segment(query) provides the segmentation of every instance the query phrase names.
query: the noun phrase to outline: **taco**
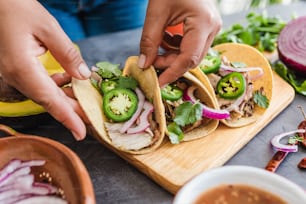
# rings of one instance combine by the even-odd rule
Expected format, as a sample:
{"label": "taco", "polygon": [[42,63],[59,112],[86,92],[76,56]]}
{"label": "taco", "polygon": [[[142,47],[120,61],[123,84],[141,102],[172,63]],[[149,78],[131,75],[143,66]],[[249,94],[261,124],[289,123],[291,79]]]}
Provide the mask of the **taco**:
{"label": "taco", "polygon": [[93,73],[91,80],[79,80],[73,79],[72,84],[73,90],[76,97],[91,123],[94,136],[103,143],[109,145],[117,150],[134,154],[142,154],[150,152],[158,148],[162,142],[165,134],[165,123],[164,108],[162,103],[158,81],[154,68],[150,67],[146,69],[140,69],[137,65],[137,57],[128,57],[123,71],[119,67],[119,65],[115,65],[108,62],[100,62],[92,69]]}
{"label": "taco", "polygon": [[167,128],[167,134],[172,144],[176,144],[182,141],[189,141],[201,138],[210,134],[218,127],[219,121],[221,119],[227,118],[230,114],[226,111],[219,111],[217,104],[205,86],[194,76],[187,71],[184,75],[174,82],[162,88],[161,91],[162,98],[165,109]]}
{"label": "taco", "polygon": [[240,127],[248,125],[256,121],[260,117],[262,116],[268,107],[272,97],[272,93],[273,79],[272,70],[268,61],[259,51],[249,45],[234,43],[224,43],[213,47],[208,54],[202,61],[199,66],[191,71],[207,88],[217,102],[220,109],[230,111],[230,117],[220,121],[228,127]]}

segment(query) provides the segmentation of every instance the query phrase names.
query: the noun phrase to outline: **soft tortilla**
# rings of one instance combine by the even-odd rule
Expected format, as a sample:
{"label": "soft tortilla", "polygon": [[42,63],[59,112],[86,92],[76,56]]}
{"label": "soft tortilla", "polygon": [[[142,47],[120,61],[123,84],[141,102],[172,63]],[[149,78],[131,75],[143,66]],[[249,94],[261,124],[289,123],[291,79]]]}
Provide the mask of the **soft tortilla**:
{"label": "soft tortilla", "polygon": [[[208,107],[216,109],[219,106],[215,103],[214,99],[209,92],[205,86],[194,76],[191,73],[187,72],[182,76],[190,82],[195,86],[198,87],[196,91],[195,92],[196,97],[203,103],[205,103]],[[201,138],[206,136],[215,131],[219,124],[219,120],[205,118],[202,120],[206,120],[207,122],[196,128],[188,132],[184,133],[184,136],[183,141],[189,141]],[[169,135],[168,131],[166,134]]]}
{"label": "soft tortilla", "polygon": [[91,83],[90,80],[82,80],[72,79],[72,86],[74,93],[80,104],[87,116],[92,126],[88,129],[90,129],[92,135],[96,137],[101,142],[117,150],[134,154],[143,154],[151,152],[159,147],[163,140],[165,134],[166,122],[165,124],[164,108],[162,105],[161,97],[156,72],[152,66],[146,69],[140,69],[137,65],[138,57],[132,56],[127,59],[123,72],[124,75],[128,75],[134,77],[138,81],[140,89],[142,90],[148,100],[152,102],[154,106],[154,117],[157,124],[160,134],[158,137],[153,136],[153,142],[150,146],[137,150],[128,150],[114,145],[107,132],[104,124],[107,120],[103,112],[102,107],[102,96]]}
{"label": "soft tortilla", "polygon": [[[232,62],[241,62],[245,63],[249,67],[261,67],[264,73],[263,77],[253,82],[254,90],[258,90],[262,87],[264,87],[264,91],[267,98],[271,101],[272,96],[273,78],[272,70],[270,65],[266,57],[255,48],[251,46],[243,44],[233,43],[225,43],[223,44],[216,45],[213,49],[220,52],[222,56],[226,56],[228,60]],[[248,125],[255,122],[265,113],[266,109],[256,106],[253,114],[251,117],[243,118],[236,120],[221,120],[222,123],[229,127],[240,127]],[[207,88],[215,98],[216,102],[217,100],[214,90],[207,77],[198,67],[190,71],[207,87]],[[251,75],[257,73],[251,71]]]}

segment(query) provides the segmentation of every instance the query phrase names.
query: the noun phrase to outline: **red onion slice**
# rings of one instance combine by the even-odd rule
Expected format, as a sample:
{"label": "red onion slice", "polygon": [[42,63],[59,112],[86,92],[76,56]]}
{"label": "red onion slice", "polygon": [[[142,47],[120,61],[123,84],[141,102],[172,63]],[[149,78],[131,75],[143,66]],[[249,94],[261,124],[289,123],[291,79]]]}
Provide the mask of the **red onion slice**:
{"label": "red onion slice", "polygon": [[208,118],[215,119],[219,120],[228,118],[230,117],[230,113],[226,110],[219,110],[211,108],[207,106],[200,102],[199,101],[199,100],[195,98],[194,93],[197,87],[193,86],[189,86],[185,91],[183,96],[184,100],[190,101],[190,102],[194,103],[198,103],[201,105],[202,109],[202,116]]}
{"label": "red onion slice", "polygon": [[19,168],[26,167],[41,166],[42,166],[47,162],[44,160],[29,160],[31,161],[26,161],[21,163],[19,167]]}
{"label": "red onion slice", "polygon": [[44,196],[39,196],[29,197],[20,201],[19,201],[14,204],[41,204],[45,203],[45,204],[49,203],[56,204],[67,204],[68,202],[58,197],[53,196],[49,196],[48,195]]}
{"label": "red onion slice", "polygon": [[34,181],[33,186],[36,186],[47,189],[48,190],[48,194],[54,194],[58,193],[58,191],[59,189],[52,185],[48,183],[36,182],[35,183]]}
{"label": "red onion slice", "polygon": [[240,68],[236,68],[222,64],[221,63],[220,69],[221,69],[232,72],[246,72],[257,71],[258,73],[257,75],[251,76],[250,75],[250,80],[252,81],[256,80],[262,76],[263,76],[264,72],[262,68],[260,67],[252,67]]}
{"label": "red onion slice", "polygon": [[306,76],[306,20],[306,16],[302,16],[290,21],[282,30],[279,35],[278,39],[277,46],[278,51],[280,60],[285,64],[291,69],[296,71]]}
{"label": "red onion slice", "polygon": [[[58,189],[50,184],[43,183],[34,181],[34,176],[31,172],[31,166],[40,166],[46,163],[44,160],[37,160],[23,161],[14,159],[10,161],[7,165],[0,170],[1,179],[0,184],[0,203],[10,204],[23,203],[29,203],[33,204],[38,203],[66,203],[68,202],[56,196]],[[45,198],[43,199],[36,199],[38,198]]]}
{"label": "red onion slice", "polygon": [[242,95],[233,102],[229,107],[225,108],[225,111],[226,109],[229,113],[230,112],[234,110],[237,110],[238,109],[240,104],[244,101],[244,97],[245,98],[247,93],[248,87],[246,87]]}
{"label": "red onion slice", "polygon": [[290,152],[297,152],[298,150],[298,146],[296,145],[292,145],[284,144],[280,143],[281,139],[289,135],[291,135],[297,133],[305,133],[306,131],[305,129],[299,129],[295,130],[287,132],[277,135],[272,138],[271,143],[274,148],[275,149],[279,151]]}
{"label": "red onion slice", "polygon": [[34,178],[33,175],[27,174],[29,175],[21,176],[17,178],[13,181],[7,185],[5,185],[0,188],[0,192],[1,192],[13,189],[23,189],[31,187],[34,182]]}
{"label": "red onion slice", "polygon": [[19,177],[22,176],[24,176],[30,173],[31,171],[30,167],[23,167],[18,169],[17,169],[13,172],[7,175],[7,177],[1,181],[0,186],[1,187],[13,182]]}
{"label": "red onion slice", "polygon": [[207,118],[222,120],[220,119],[226,119],[230,117],[230,113],[226,110],[218,110],[210,108],[203,104],[201,104],[202,110],[202,116],[203,116]]}
{"label": "red onion slice", "polygon": [[138,88],[136,88],[135,91],[137,95],[138,99],[138,104],[137,109],[135,113],[133,115],[129,120],[125,122],[120,130],[120,133],[124,133],[129,129],[139,116],[143,108],[144,103],[145,101],[145,97],[141,90]]}
{"label": "red onion slice", "polygon": [[152,104],[147,101],[145,101],[143,108],[144,109],[139,118],[139,122],[140,121],[138,125],[132,128],[129,128],[127,131],[128,134],[133,134],[145,131],[150,125],[148,120],[148,116],[152,111],[153,113],[154,108]]}
{"label": "red onion slice", "polygon": [[21,162],[20,160],[11,160],[4,168],[0,170],[0,182],[10,173],[14,171],[20,166]]}

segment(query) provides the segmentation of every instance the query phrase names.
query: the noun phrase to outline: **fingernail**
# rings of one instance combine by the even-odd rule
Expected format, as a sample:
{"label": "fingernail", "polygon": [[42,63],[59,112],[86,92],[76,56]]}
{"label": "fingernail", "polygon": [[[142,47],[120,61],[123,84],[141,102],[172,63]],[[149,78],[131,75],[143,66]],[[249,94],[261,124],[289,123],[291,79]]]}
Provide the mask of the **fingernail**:
{"label": "fingernail", "polygon": [[140,68],[144,68],[146,59],[146,56],[144,54],[140,54],[138,61],[138,65]]}
{"label": "fingernail", "polygon": [[161,84],[160,89],[164,89],[168,84],[169,83],[162,85]]}
{"label": "fingernail", "polygon": [[85,78],[89,78],[91,76],[91,72],[87,66],[83,63],[81,63],[78,69],[80,74]]}
{"label": "fingernail", "polygon": [[76,133],[72,131],[71,132],[76,140],[79,141],[83,139]]}

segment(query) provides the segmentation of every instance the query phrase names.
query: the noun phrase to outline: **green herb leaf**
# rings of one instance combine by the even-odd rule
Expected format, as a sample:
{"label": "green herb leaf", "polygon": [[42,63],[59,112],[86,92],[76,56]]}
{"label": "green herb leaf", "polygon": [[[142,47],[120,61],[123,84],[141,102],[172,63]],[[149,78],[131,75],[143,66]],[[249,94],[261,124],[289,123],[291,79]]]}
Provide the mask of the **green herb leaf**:
{"label": "green herb leaf", "polygon": [[135,90],[135,89],[138,85],[138,82],[132,77],[123,76],[119,76],[117,81],[118,85],[117,83],[117,88],[125,88]]}
{"label": "green herb leaf", "polygon": [[299,77],[296,73],[291,70],[287,68],[287,66],[280,61],[276,61],[272,66],[276,73],[289,83],[295,90],[298,93],[302,95],[306,96],[306,82],[305,78]]}
{"label": "green herb leaf", "polygon": [[174,123],[170,123],[167,127],[167,128],[169,135],[170,142],[173,144],[179,144],[181,140],[182,140],[184,136],[183,132],[179,126],[176,123],[172,122]]}
{"label": "green herb leaf", "polygon": [[288,144],[296,144],[298,142],[303,142],[304,138],[297,135],[289,137],[288,142]]}
{"label": "green herb leaf", "polygon": [[97,74],[98,73],[102,78],[107,79],[105,78],[109,79],[117,77],[121,75],[121,71],[119,67],[121,65],[117,64],[113,64],[109,62],[103,61],[101,62],[96,63],[96,67],[98,68]]}
{"label": "green herb leaf", "polygon": [[175,109],[175,115],[174,122],[178,125],[182,127],[186,126],[187,125],[195,123],[197,121],[202,119],[202,110],[200,104],[197,103],[193,104],[190,102],[184,102]]}
{"label": "green herb leaf", "polygon": [[235,68],[242,68],[246,67],[246,64],[242,62],[231,62],[231,65]]}
{"label": "green herb leaf", "polygon": [[258,91],[255,91],[254,96],[254,102],[259,106],[264,108],[268,108],[269,104],[269,101],[267,97]]}
{"label": "green herb leaf", "polygon": [[261,51],[266,51],[273,52],[276,48],[276,41],[279,34],[286,24],[284,21],[279,18],[275,17],[268,17],[267,13],[263,12],[259,14],[253,12],[249,12],[246,17],[247,22],[246,25],[236,24],[232,25],[229,29],[221,31],[214,39],[213,46],[219,44],[228,42],[241,43],[246,44],[257,47]]}

